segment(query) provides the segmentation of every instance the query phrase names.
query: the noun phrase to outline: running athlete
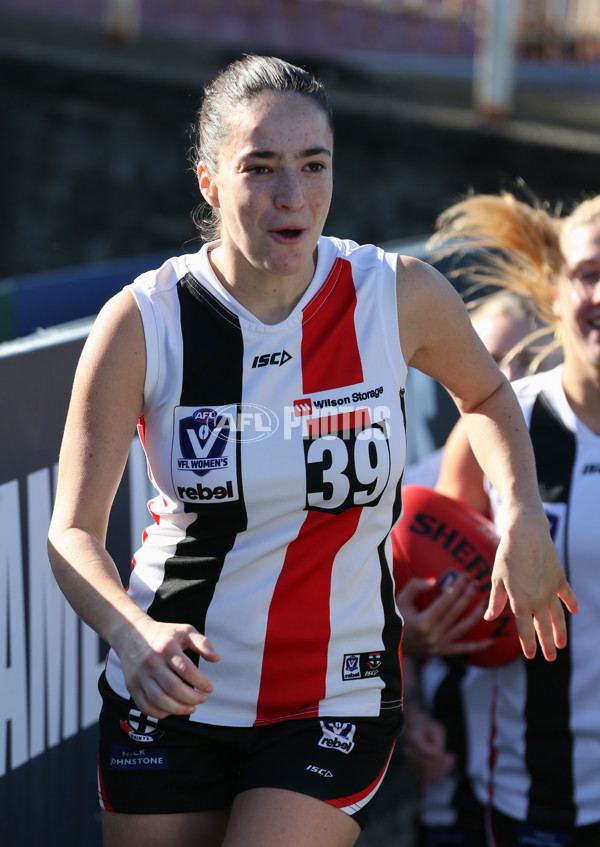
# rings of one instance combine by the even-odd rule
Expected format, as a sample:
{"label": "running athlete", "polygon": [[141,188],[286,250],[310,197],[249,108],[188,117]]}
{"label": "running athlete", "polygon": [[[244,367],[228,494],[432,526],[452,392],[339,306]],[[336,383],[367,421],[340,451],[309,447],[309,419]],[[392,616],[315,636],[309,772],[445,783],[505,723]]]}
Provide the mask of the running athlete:
{"label": "running athlete", "polygon": [[[524,422],[509,385],[473,331],[460,297],[439,273],[418,261],[321,235],[332,194],[333,125],[324,89],[310,74],[275,58],[251,56],[232,64],[207,88],[198,120],[194,163],[202,196],[211,211],[214,236],[196,255],[178,256],[136,280],[102,309],[82,354],[63,440],[56,503],[50,534],[50,555],[58,582],[77,611],[111,647],[100,685],[104,701],[100,722],[99,788],[105,846],[242,847],[345,847],[354,843],[385,771],[401,724],[400,616],[395,605],[389,533],[401,510],[400,486],[405,452],[403,396],[407,364],[423,370],[448,387],[465,419],[476,454],[503,496],[508,518],[495,566],[489,616],[497,616],[508,598],[516,613],[523,649],[529,657],[536,653],[536,632],[544,656],[551,661],[567,636],[560,597],[574,610],[577,602],[556,556],[535,482],[533,456]],[[149,506],[154,520],[135,559],[127,592],[104,545],[109,512],[137,424],[157,494]]]}
{"label": "running athlete", "polygon": [[[582,202],[569,216],[561,218],[507,196],[474,196],[444,213],[438,238],[460,246],[466,242],[495,249],[481,277],[510,288],[529,298],[543,319],[552,323],[565,364],[513,384],[528,425],[536,459],[538,484],[556,547],[569,580],[582,600],[580,614],[568,621],[569,643],[554,663],[518,660],[496,671],[490,751],[473,774],[472,787],[481,802],[491,802],[491,843],[499,847],[596,847],[600,842],[600,654],[600,585],[597,578],[600,544],[600,250],[600,197]],[[481,509],[491,508],[499,527],[505,516],[495,488],[488,485],[475,462],[460,424],[448,441],[437,489]]]}

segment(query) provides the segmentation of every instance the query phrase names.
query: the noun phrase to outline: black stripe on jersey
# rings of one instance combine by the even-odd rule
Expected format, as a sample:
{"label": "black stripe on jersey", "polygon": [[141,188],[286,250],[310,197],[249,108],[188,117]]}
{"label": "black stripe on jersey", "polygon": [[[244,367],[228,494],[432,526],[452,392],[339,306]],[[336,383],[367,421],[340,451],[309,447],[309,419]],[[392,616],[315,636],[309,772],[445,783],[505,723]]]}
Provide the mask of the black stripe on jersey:
{"label": "black stripe on jersey", "polygon": [[[385,541],[378,548],[382,578],[381,583],[381,597],[385,620],[382,636],[384,644],[385,658],[380,675],[385,685],[382,697],[382,708],[393,708],[398,707],[402,696],[402,672],[400,654],[401,635],[402,629],[396,606],[389,563],[385,557]],[[392,528],[401,515],[402,500],[401,496],[403,473],[396,487],[396,494],[392,510]],[[406,420],[405,391],[401,388],[400,395],[400,403],[402,414],[404,433],[406,433]]]}
{"label": "black stripe on jersey", "polygon": [[443,723],[446,729],[446,749],[457,756],[458,771],[465,772],[467,760],[467,737],[465,725],[465,715],[462,702],[461,689],[461,684],[466,672],[466,666],[462,658],[456,659],[445,658],[446,672],[435,692],[434,699],[434,716]]}
{"label": "black stripe on jersey", "polygon": [[[526,662],[527,677],[526,726],[526,761],[531,780],[528,819],[540,825],[567,827],[574,825],[576,813],[573,790],[572,749],[573,739],[569,729],[570,715],[569,699],[571,668],[570,639],[566,648],[559,650],[555,662],[546,662],[539,648],[534,659]],[[576,448],[574,434],[563,424],[545,395],[541,393],[534,403],[530,424],[530,432],[536,463],[539,489],[543,502],[566,503],[568,520],[569,495]]]}
{"label": "black stripe on jersey", "polygon": [[[154,618],[165,621],[190,623],[204,634],[207,612],[227,554],[233,547],[237,534],[247,528],[247,517],[242,488],[240,445],[237,441],[236,458],[239,500],[218,503],[184,504],[185,512],[197,512],[197,517],[188,528],[186,537],[178,544],[175,554],[166,561],[164,579],[148,612]],[[180,404],[185,407],[209,403],[219,406],[242,403],[243,340],[239,319],[188,274],[178,284],[183,345],[183,374]]]}

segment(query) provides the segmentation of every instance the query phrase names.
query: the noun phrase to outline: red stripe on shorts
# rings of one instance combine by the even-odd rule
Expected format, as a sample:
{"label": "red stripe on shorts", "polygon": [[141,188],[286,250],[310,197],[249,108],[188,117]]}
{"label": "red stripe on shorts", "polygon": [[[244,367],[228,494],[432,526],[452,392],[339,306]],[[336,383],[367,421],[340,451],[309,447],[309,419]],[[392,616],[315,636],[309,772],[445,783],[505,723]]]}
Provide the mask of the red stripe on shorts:
{"label": "red stripe on shorts", "polygon": [[328,804],[340,809],[345,810],[355,806],[354,811],[357,811],[364,806],[366,801],[377,791],[387,771],[396,742],[393,742],[387,759],[383,768],[373,782],[361,791],[355,794],[340,798],[324,801]]}
{"label": "red stripe on shorts", "polygon": [[101,808],[107,811],[113,812],[114,810],[112,806],[109,802],[106,796],[102,775],[100,767],[99,758],[98,761],[98,780],[100,799]]}

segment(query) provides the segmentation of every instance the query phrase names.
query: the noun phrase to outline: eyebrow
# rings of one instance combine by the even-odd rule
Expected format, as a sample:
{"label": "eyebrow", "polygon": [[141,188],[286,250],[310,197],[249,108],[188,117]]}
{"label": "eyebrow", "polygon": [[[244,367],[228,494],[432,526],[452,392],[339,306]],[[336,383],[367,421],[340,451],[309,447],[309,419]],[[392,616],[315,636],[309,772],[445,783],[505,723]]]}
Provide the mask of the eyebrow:
{"label": "eyebrow", "polygon": [[[299,151],[295,154],[295,158],[298,159],[309,158],[313,156],[324,155],[331,157],[332,155],[331,151],[326,147],[322,146],[318,146]],[[258,150],[250,150],[244,154],[244,158],[276,159],[282,157],[274,151],[256,149]]]}

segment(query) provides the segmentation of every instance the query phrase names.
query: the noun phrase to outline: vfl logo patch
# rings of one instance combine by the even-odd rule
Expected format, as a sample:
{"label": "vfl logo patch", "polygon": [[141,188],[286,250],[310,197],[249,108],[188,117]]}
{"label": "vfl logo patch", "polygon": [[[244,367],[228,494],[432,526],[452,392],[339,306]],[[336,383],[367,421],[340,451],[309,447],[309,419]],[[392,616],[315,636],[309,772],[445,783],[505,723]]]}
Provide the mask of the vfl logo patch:
{"label": "vfl logo patch", "polygon": [[140,770],[147,770],[168,769],[168,755],[166,749],[152,749],[151,753],[147,753],[144,749],[134,751],[116,744],[111,744],[110,769],[127,771]]}
{"label": "vfl logo patch", "polygon": [[181,502],[198,504],[205,502],[227,502],[239,499],[239,489],[237,476],[235,418],[231,413],[210,406],[188,407],[175,407],[171,466],[173,486],[177,497]]}
{"label": "vfl logo patch", "polygon": [[344,680],[362,679],[380,676],[380,673],[384,651],[367,652],[350,654],[345,654],[344,658],[342,676]]}
{"label": "vfl logo patch", "polygon": [[158,719],[151,716],[146,715],[135,709],[131,709],[128,716],[128,721],[120,720],[120,725],[123,731],[133,740],[142,743],[151,743],[164,735],[164,731],[158,728]]}
{"label": "vfl logo patch", "polygon": [[192,415],[180,419],[178,428],[180,455],[178,462],[178,469],[189,471],[200,477],[204,476],[214,469],[228,468],[230,456],[224,455],[230,434],[231,426],[230,418],[220,414],[212,408],[204,407],[195,410]]}
{"label": "vfl logo patch", "polygon": [[323,734],[319,742],[319,746],[330,749],[334,749],[346,754],[350,753],[355,745],[353,740],[356,729],[355,724],[336,721],[320,721]]}

